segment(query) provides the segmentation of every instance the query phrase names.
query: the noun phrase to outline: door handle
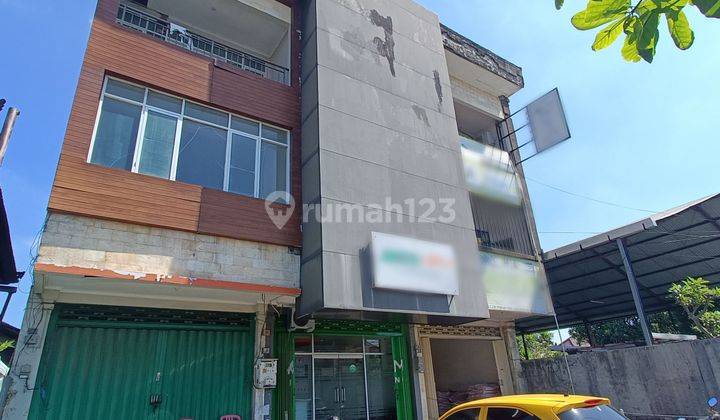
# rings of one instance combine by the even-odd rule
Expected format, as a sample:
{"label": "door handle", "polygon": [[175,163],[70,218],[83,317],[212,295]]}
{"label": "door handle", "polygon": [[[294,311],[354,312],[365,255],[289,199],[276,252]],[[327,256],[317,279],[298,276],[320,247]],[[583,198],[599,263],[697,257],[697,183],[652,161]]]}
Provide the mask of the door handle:
{"label": "door handle", "polygon": [[343,386],[341,389],[341,394],[342,402],[345,402],[346,396],[345,398],[346,393],[345,395],[345,389]]}
{"label": "door handle", "polygon": [[340,401],[339,388],[336,387],[335,390],[335,402],[339,402]]}

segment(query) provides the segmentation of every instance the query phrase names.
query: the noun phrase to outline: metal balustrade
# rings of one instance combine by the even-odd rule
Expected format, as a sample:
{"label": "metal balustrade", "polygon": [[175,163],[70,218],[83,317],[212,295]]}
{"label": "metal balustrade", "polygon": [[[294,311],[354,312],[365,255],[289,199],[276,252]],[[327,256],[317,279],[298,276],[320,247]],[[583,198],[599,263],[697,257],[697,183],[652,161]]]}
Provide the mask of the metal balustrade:
{"label": "metal balustrade", "polygon": [[118,11],[117,22],[123,26],[133,29],[199,54],[228,63],[243,70],[249,71],[268,79],[288,85],[289,81],[289,70],[247,53],[238,50],[195,33],[181,26],[159,18],[137,8],[121,4]]}

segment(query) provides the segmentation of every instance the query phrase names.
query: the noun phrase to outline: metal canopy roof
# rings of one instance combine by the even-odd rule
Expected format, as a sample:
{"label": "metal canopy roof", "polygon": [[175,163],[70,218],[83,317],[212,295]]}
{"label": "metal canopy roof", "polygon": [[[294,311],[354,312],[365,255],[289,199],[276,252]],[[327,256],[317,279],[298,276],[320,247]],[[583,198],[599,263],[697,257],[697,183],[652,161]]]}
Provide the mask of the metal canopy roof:
{"label": "metal canopy roof", "polygon": [[[720,284],[720,194],[704,198],[610,231],[555,249],[544,254],[545,265],[550,289],[559,324],[563,327],[637,314],[636,309],[616,239],[622,239],[626,247],[637,281],[642,302],[646,313],[662,311],[675,306],[668,293],[670,285],[689,276],[702,277],[714,284]],[[553,317],[529,317],[518,321],[515,326],[524,333],[555,328]]]}

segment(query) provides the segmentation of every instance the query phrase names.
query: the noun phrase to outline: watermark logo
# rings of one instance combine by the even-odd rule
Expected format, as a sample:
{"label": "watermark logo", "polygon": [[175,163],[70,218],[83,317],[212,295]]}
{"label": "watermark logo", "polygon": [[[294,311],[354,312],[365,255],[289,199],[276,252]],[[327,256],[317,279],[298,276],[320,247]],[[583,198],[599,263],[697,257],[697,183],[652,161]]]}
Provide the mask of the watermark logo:
{"label": "watermark logo", "polygon": [[282,191],[275,191],[267,196],[265,200],[265,209],[273,224],[280,230],[285,226],[291,217],[295,209],[296,204],[294,198],[289,193]]}
{"label": "watermark logo", "polygon": [[[327,202],[320,204],[304,204],[302,210],[302,222],[307,223],[312,220],[321,223],[363,223],[372,224],[395,223],[433,223],[437,222],[450,224],[456,220],[455,199],[449,198],[432,199],[424,198],[417,200],[411,198],[398,203],[387,197],[383,203],[358,204],[354,203]],[[286,192],[278,191],[269,194],[265,201],[265,210],[278,229],[282,229],[287,223],[295,210],[296,204],[292,196]]]}

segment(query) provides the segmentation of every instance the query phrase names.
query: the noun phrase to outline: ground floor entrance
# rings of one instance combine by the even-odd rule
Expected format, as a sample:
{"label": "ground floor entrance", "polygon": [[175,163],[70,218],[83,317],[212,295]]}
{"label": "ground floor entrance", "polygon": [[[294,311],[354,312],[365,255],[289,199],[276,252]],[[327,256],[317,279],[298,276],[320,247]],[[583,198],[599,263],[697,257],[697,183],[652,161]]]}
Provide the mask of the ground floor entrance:
{"label": "ground floor entrance", "polygon": [[193,311],[57,304],[52,314],[36,382],[29,419],[195,419],[215,419],[231,414],[251,419],[254,319],[253,315]]}
{"label": "ground floor entrance", "polygon": [[423,358],[424,368],[419,381],[420,392],[424,397],[421,405],[426,414],[426,418],[435,419],[458,404],[469,401],[514,393],[513,384],[510,369],[507,346],[499,328],[470,326],[437,326],[425,325],[412,328]]}
{"label": "ground floor entrance", "polygon": [[388,420],[413,418],[410,379],[410,365],[407,354],[406,325],[379,325],[349,321],[325,323],[321,321],[317,329],[310,334],[290,333],[284,338],[292,355],[279,362],[289,367],[290,374],[286,381],[290,389],[284,392],[282,377],[279,386],[274,418],[293,418],[299,420],[322,420],[331,419],[354,420]]}

